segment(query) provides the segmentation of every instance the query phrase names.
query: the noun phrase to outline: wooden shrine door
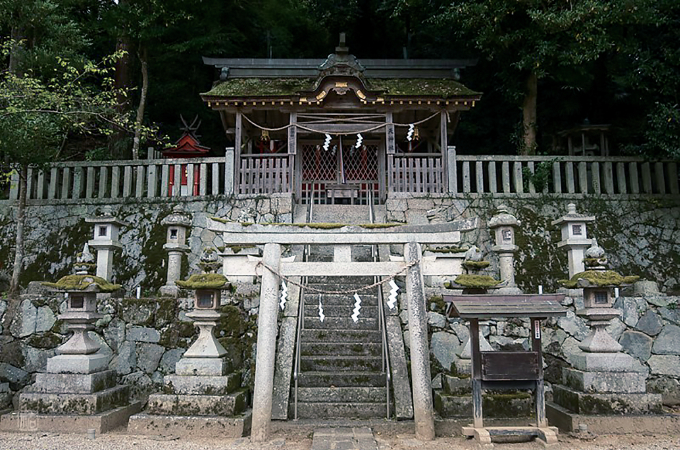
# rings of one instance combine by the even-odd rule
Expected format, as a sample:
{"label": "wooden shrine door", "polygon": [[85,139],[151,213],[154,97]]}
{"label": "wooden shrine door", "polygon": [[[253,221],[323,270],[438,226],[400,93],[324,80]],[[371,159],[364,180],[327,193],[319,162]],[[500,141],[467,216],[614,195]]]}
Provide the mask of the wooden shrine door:
{"label": "wooden shrine door", "polygon": [[322,143],[302,143],[300,147],[300,179],[298,197],[300,203],[333,204],[368,204],[369,198],[373,198],[375,203],[381,199],[381,188],[379,144],[375,142],[366,142],[360,148],[342,143],[342,152],[340,152],[341,139],[334,138],[326,151]]}

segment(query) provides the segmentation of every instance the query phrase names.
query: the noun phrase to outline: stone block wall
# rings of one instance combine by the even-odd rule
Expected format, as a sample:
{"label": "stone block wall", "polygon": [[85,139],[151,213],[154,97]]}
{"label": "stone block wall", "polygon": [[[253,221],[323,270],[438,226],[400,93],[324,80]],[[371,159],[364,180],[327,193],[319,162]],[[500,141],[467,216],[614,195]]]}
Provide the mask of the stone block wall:
{"label": "stone block wall", "polygon": [[680,198],[672,196],[665,198],[635,197],[625,200],[599,196],[537,195],[525,198],[492,196],[451,197],[436,195],[418,198],[403,194],[388,198],[385,206],[387,221],[420,224],[452,221],[461,218],[479,217],[480,229],[462,235],[463,244],[476,244],[492,264],[486,272],[498,277],[498,257],[489,250],[493,244],[487,225],[499,205],[505,204],[522,223],[515,235],[519,249],[515,256],[516,283],[525,292],[538,292],[538,286],[542,285],[545,292],[555,292],[559,287],[558,280],[568,277],[566,250],[556,247],[560,239],[560,229],[550,223],[566,213],[568,203],[575,203],[578,213],[595,216],[597,221],[588,225],[588,236],[597,238],[599,245],[606,249],[611,269],[626,275],[637,275],[658,283],[661,290],[667,293],[680,292]]}
{"label": "stone block wall", "polygon": [[[187,242],[191,249],[182,272],[182,278],[200,271],[197,265],[203,247],[209,246],[218,248],[224,245],[221,236],[207,229],[207,219],[212,216],[236,221],[264,223],[271,222],[292,222],[293,202],[290,194],[277,194],[266,197],[244,196],[215,199],[206,197],[202,200],[176,198],[156,199],[152,202],[142,199],[128,199],[124,202],[111,204],[114,216],[130,224],[121,229],[120,241],[124,248],[114,254],[112,281],[122,285],[131,296],[139,285],[145,296],[154,295],[161,286],[165,284],[167,273],[167,254],[163,249],[167,231],[160,221],[171,212],[173,207],[179,203],[183,205],[186,212],[192,215],[192,225]],[[27,208],[25,262],[25,268],[20,282],[24,287],[31,281],[54,281],[70,273],[75,256],[93,235],[93,225],[85,222],[85,218],[94,216],[106,204],[96,199],[83,199],[77,204],[51,204],[47,201],[35,201]],[[7,275],[12,265],[15,227],[11,226],[15,212],[8,204],[0,202],[0,279],[3,272]]]}
{"label": "stone block wall", "polygon": [[[104,316],[96,322],[96,329],[90,334],[101,346],[100,352],[110,355],[109,368],[117,372],[121,383],[130,384],[132,397],[144,400],[150,393],[162,391],[164,375],[174,373],[175,364],[199,334],[186,314],[192,309],[193,298],[185,295],[177,299],[165,298],[107,298],[98,300],[98,312]],[[56,354],[55,349],[70,337],[65,324],[57,318],[66,306],[63,294],[44,293],[22,294],[19,311],[10,323],[9,333],[0,333],[0,384],[7,383],[14,393],[32,383],[36,373],[45,371],[47,359]],[[257,315],[259,303],[259,286],[239,285],[223,291],[221,311],[224,315],[215,330],[215,335],[228,352],[227,359],[233,369],[242,371],[242,385],[252,387],[254,372],[254,348],[257,336]],[[0,300],[0,324],[6,311],[6,300]],[[39,290],[33,283],[28,291]]]}

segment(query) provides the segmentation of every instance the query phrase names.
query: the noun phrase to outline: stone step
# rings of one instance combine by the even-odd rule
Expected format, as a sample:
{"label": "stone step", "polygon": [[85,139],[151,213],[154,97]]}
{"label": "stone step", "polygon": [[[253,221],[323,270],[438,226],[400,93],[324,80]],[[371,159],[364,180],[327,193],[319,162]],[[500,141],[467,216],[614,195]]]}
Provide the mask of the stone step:
{"label": "stone step", "polygon": [[[386,402],[386,392],[385,387],[302,387],[298,389],[298,402],[305,402],[328,403],[332,402],[345,403],[355,402],[358,403],[375,403]],[[290,395],[295,395],[293,390]]]}
{"label": "stone step", "polygon": [[341,371],[381,371],[381,357],[367,356],[302,356],[300,362],[301,371],[326,371],[330,372]]}
{"label": "stone step", "polygon": [[[319,402],[298,402],[297,405],[298,418],[304,419],[333,418],[342,418],[365,419],[385,417],[387,411],[385,402],[379,403],[341,403],[329,402],[325,403]],[[289,408],[289,416],[293,418],[295,403],[291,402]]]}
{"label": "stone step", "polygon": [[[333,317],[351,317],[354,310],[354,305],[352,301],[352,304],[342,305],[329,305],[323,304],[324,315],[328,318]],[[359,317],[368,318],[378,318],[378,307],[365,305],[363,301],[362,302]],[[318,316],[318,304],[306,304],[304,313],[306,318]]]}
{"label": "stone step", "polygon": [[355,323],[351,317],[326,317],[322,323],[318,316],[307,316],[304,323],[305,329],[311,330],[315,329],[354,330],[378,330],[378,322],[376,318],[367,318],[360,316]]}
{"label": "stone step", "polygon": [[640,414],[661,413],[663,408],[662,403],[661,394],[631,393],[590,393],[580,392],[562,385],[553,385],[553,401],[557,404],[577,414],[594,414],[617,415]]}
{"label": "stone step", "polygon": [[386,377],[385,373],[375,372],[356,371],[338,372],[332,373],[320,371],[315,371],[311,372],[301,372],[299,376],[298,383],[300,387],[379,387],[386,385]]}
{"label": "stone step", "polygon": [[360,343],[382,343],[382,338],[379,330],[355,329],[347,329],[343,330],[331,329],[303,329],[301,341],[304,343],[307,342]]}
{"label": "stone step", "polygon": [[340,356],[359,356],[363,355],[374,356],[381,356],[381,343],[362,343],[332,342],[303,342],[301,345],[301,356],[322,356],[327,355],[331,356],[335,355]]}
{"label": "stone step", "polygon": [[153,415],[206,416],[232,416],[237,415],[245,411],[247,404],[247,390],[243,389],[227,395],[187,395],[165,394],[152,394],[149,398],[146,414]]}
{"label": "stone step", "polygon": [[164,378],[164,394],[191,395],[226,395],[234,391],[240,387],[241,379],[241,372],[234,372],[224,376],[192,376],[166,375]]}
{"label": "stone step", "polygon": [[[533,398],[524,392],[517,394],[508,393],[498,394],[491,394],[487,393],[483,395],[482,408],[484,417],[501,418],[528,417],[534,413]],[[472,407],[472,396],[466,396],[448,395],[439,390],[435,390],[434,399],[434,403],[435,409],[441,417],[472,417],[473,412]]]}
{"label": "stone step", "polygon": [[[354,299],[353,295],[347,294],[321,294],[321,302],[324,307],[327,305],[350,306],[354,305],[356,300]],[[362,307],[365,306],[377,306],[377,295],[371,294],[359,293]],[[318,306],[319,300],[319,294],[307,293],[303,296],[305,305],[314,306]]]}
{"label": "stone step", "polygon": [[107,370],[90,374],[77,374],[37,373],[35,383],[29,388],[31,392],[53,393],[90,394],[112,388],[116,386],[117,378],[117,373],[113,370]]}
{"label": "stone step", "polygon": [[70,393],[50,393],[28,392],[20,394],[19,401],[19,412],[31,412],[39,414],[65,414],[88,415],[97,414],[104,411],[127,405],[129,396],[129,386],[116,386],[98,392],[86,394]]}

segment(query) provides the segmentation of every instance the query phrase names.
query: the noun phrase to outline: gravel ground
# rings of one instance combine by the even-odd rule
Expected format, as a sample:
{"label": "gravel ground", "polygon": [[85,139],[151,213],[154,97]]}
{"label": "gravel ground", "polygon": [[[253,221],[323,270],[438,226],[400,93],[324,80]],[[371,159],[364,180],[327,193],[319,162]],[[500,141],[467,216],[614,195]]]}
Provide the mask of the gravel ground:
{"label": "gravel ground", "polygon": [[[99,436],[92,441],[85,435],[45,433],[26,434],[20,433],[0,433],[0,450],[128,450],[223,450],[227,449],[250,450],[273,450],[277,449],[296,450],[310,450],[312,442],[311,435],[305,436],[288,433],[275,433],[269,442],[262,444],[251,443],[249,438],[231,439],[187,438],[172,438],[168,437],[128,435],[124,430]],[[560,435],[558,449],[609,450],[629,449],[634,450],[663,450],[680,449],[680,436],[654,435],[656,436],[616,435],[586,436],[585,440],[573,435]],[[412,434],[401,434],[390,436],[375,434],[380,450],[411,450],[475,449],[479,448],[474,441],[459,437],[442,437],[430,442],[417,441]],[[519,442],[515,443],[494,444],[494,449],[501,450],[544,449],[538,442]]]}

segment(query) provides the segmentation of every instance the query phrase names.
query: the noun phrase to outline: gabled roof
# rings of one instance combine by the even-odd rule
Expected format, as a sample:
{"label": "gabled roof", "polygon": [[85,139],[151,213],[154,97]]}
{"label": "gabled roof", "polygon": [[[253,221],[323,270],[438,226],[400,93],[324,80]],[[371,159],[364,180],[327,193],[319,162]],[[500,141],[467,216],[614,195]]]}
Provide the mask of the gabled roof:
{"label": "gabled roof", "polygon": [[185,132],[178,140],[175,146],[166,149],[162,152],[164,156],[176,157],[189,156],[199,156],[204,155],[210,151],[210,148],[201,145],[196,137],[190,132]]}
{"label": "gabled roof", "polygon": [[460,69],[476,64],[476,60],[422,60],[372,59],[360,61],[350,54],[341,35],[341,45],[324,60],[318,59],[251,59],[203,58],[205,64],[213,66],[220,71],[220,79],[209,92],[200,95],[211,106],[220,106],[223,100],[227,104],[245,104],[266,106],[267,102],[277,103],[322,104],[327,95],[332,92],[342,95],[351,89],[362,103],[384,104],[410,102],[440,102],[459,101],[466,105],[479,99],[481,95],[458,82]]}

